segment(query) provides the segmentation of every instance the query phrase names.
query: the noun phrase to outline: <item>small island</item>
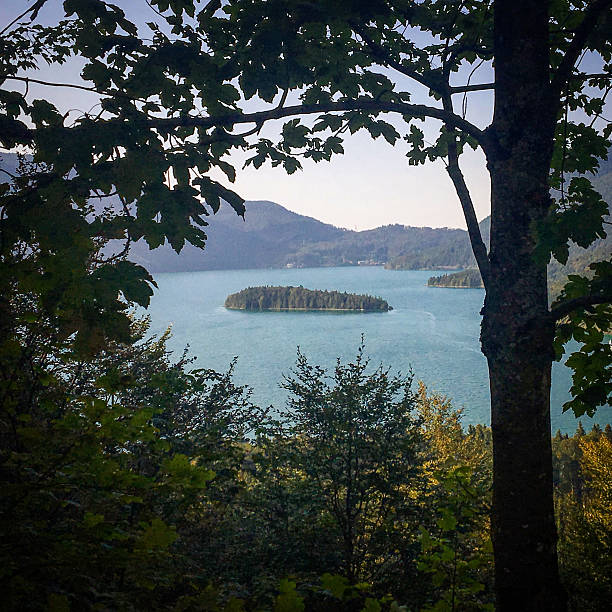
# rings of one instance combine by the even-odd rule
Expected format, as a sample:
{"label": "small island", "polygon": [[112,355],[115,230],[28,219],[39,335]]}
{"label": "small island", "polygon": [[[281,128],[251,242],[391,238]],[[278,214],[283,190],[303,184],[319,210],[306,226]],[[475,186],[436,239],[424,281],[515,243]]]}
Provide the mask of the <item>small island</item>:
{"label": "small island", "polygon": [[227,297],[224,304],[226,308],[251,311],[339,311],[362,312],[385,312],[393,309],[388,303],[381,298],[335,291],[310,290],[303,287],[283,286],[261,286],[257,287],[250,287]]}
{"label": "small island", "polygon": [[429,278],[427,285],[431,287],[450,288],[484,288],[480,273],[476,268],[471,268],[466,270],[450,274],[446,274],[439,276]]}

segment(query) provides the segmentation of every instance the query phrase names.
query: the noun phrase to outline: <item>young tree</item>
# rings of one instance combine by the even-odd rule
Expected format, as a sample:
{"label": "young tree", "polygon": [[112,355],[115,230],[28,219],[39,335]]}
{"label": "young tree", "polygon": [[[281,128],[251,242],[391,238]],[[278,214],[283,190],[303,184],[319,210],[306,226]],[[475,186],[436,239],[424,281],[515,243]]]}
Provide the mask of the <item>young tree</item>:
{"label": "young tree", "polygon": [[361,581],[379,582],[385,572],[393,573],[401,558],[394,549],[405,547],[409,537],[394,547],[387,540],[397,535],[394,525],[414,523],[415,511],[409,489],[419,490],[418,439],[418,422],[413,413],[416,407],[416,398],[411,391],[411,379],[392,375],[381,366],[369,373],[362,343],[354,361],[345,365],[338,362],[331,377],[319,366],[313,366],[299,351],[295,369],[282,385],[291,392],[287,411],[281,414],[283,423],[282,435],[286,440],[285,462],[310,484],[315,497],[322,503],[324,513],[331,518],[340,536],[342,573],[352,584]]}
{"label": "young tree", "polygon": [[[191,592],[182,574],[189,564],[183,543],[177,542],[176,515],[194,506],[214,474],[206,465],[195,465],[203,453],[203,448],[177,449],[152,423],[159,412],[172,406],[175,395],[172,383],[177,377],[188,378],[181,362],[173,364],[167,359],[166,336],[135,344],[110,344],[95,362],[75,359],[73,342],[59,342],[40,321],[12,336],[30,340],[23,351],[29,358],[21,370],[4,371],[0,384],[2,400],[0,478],[3,493],[0,508],[3,607],[7,610],[119,608],[148,608],[160,602],[176,600],[176,591]],[[142,321],[133,325],[134,340],[142,340],[148,326]],[[202,392],[201,403],[211,399]]]}
{"label": "young tree", "polygon": [[[2,146],[26,146],[44,166],[19,185],[19,194],[4,186],[1,223],[3,258],[26,245],[26,263],[15,269],[3,268],[2,296],[21,287],[63,319],[66,330],[80,333],[85,349],[96,349],[96,340],[125,324],[116,291],[146,303],[150,279],[143,271],[118,260],[90,267],[94,243],[108,238],[145,239],[152,248],[167,239],[177,251],[187,241],[203,246],[205,216],[225,199],[241,214],[242,199],[207,174],[215,167],[233,181],[236,169],[222,157],[235,148],[252,149],[255,168],[268,160],[292,173],[300,167],[298,155],[319,161],[341,152],[343,135],[363,129],[394,144],[402,134],[411,146],[410,163],[443,157],[465,215],[473,250],[486,290],[481,339],[489,365],[494,453],[493,535],[498,609],[562,609],[565,603],[557,568],[553,513],[549,399],[551,362],[555,357],[555,326],[559,321],[556,350],[572,335],[584,345],[573,357],[576,412],[591,411],[610,398],[610,350],[602,342],[602,330],[610,322],[610,262],[594,265],[592,278],[574,279],[550,309],[547,301],[546,265],[552,254],[563,262],[570,239],[583,246],[604,233],[605,205],[585,176],[608,151],[610,130],[599,119],[610,78],[612,0],[392,0],[323,2],[318,0],[227,1],[151,0],[160,18],[142,36],[119,8],[102,0],[66,0],[65,19],[57,26],[36,26],[35,19],[48,0],[39,0],[0,33]],[[84,59],[83,79],[92,84],[75,84],[101,95],[101,111],[62,116],[50,103],[27,96],[27,84],[35,79],[19,71],[44,62],[64,62],[71,52]],[[466,144],[484,150],[491,179],[491,247],[487,254],[458,160]],[[456,111],[457,97],[488,90],[494,94],[494,120],[483,130]],[[495,82],[456,84],[466,65],[493,64]],[[114,194],[120,199],[108,215],[92,222],[87,215],[87,198],[94,193],[106,201]],[[439,138],[429,146],[415,122],[426,118],[440,121]],[[288,117],[277,142],[258,136],[264,122]],[[579,68],[584,52],[598,60],[602,69],[588,74]],[[412,104],[408,81],[429,95],[430,104]],[[406,121],[405,130],[378,118],[388,112]],[[243,111],[240,99],[256,99],[262,110]],[[551,185],[561,195],[551,200]],[[315,116],[303,124],[300,115]],[[16,88],[26,82],[26,94]]]}

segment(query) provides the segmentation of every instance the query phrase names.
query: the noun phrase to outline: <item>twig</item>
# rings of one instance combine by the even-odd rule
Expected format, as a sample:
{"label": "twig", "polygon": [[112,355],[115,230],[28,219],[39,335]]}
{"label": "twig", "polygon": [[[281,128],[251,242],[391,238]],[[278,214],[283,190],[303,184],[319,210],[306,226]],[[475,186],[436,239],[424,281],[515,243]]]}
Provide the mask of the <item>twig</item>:
{"label": "twig", "polygon": [[0,36],[4,34],[8,30],[16,23],[24,17],[29,13],[32,12],[32,15],[30,19],[31,23],[37,17],[38,13],[47,0],[38,0],[35,4],[27,9],[21,14],[12,21],[0,31]]}

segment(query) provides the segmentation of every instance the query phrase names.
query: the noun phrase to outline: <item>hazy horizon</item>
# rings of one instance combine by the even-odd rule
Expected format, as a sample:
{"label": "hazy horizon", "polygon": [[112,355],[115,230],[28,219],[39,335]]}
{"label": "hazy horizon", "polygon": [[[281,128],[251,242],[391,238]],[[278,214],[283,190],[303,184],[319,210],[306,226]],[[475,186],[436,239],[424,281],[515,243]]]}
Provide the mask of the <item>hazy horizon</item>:
{"label": "hazy horizon", "polygon": [[[440,226],[424,225],[418,225],[403,223],[396,221],[391,221],[387,223],[383,223],[369,227],[360,228],[352,227],[347,224],[338,224],[327,222],[311,213],[292,210],[282,202],[274,201],[268,198],[263,198],[253,199],[249,198],[244,201],[248,211],[248,204],[253,203],[269,203],[274,204],[283,208],[290,212],[327,224],[332,225],[339,229],[361,232],[391,225],[399,225],[405,227],[439,229],[452,229],[450,230],[460,229],[466,231],[466,227],[453,227],[445,225]],[[487,213],[484,217],[478,217],[478,222],[480,223],[491,214]]]}

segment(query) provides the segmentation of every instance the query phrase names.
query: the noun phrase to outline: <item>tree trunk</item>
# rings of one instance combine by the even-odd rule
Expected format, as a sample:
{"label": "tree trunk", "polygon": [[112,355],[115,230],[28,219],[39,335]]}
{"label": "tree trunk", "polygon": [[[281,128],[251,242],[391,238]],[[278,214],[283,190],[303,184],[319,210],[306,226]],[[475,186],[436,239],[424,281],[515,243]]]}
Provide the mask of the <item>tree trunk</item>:
{"label": "tree trunk", "polygon": [[481,341],[489,366],[494,457],[494,484],[492,518],[497,607],[499,611],[564,610],[565,600],[560,584],[556,552],[556,533],[553,504],[550,416],[550,384],[554,327],[548,315],[546,272],[546,262],[535,262],[533,251],[535,245],[534,224],[546,215],[550,204],[548,181],[556,116],[549,92],[548,25],[547,3],[540,0],[495,0],[495,45],[496,97],[493,123],[489,131],[493,143],[488,155],[492,194],[490,276],[485,303]]}

